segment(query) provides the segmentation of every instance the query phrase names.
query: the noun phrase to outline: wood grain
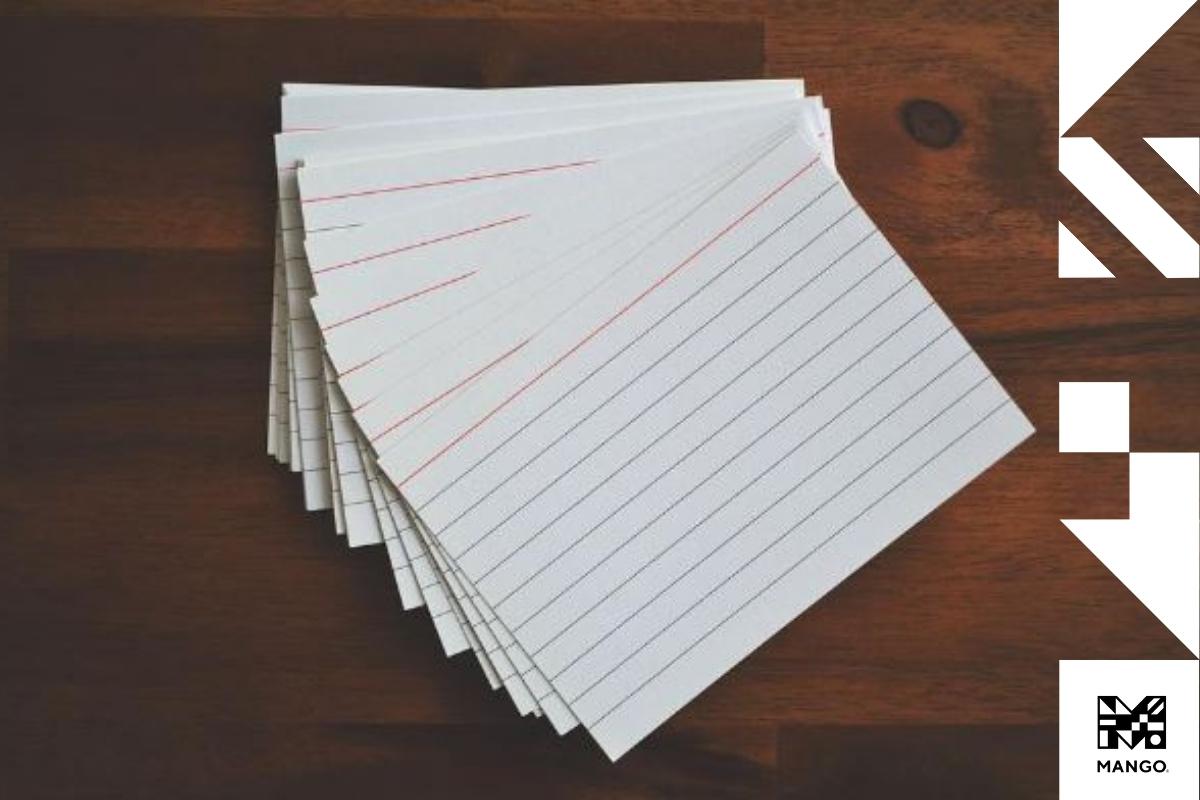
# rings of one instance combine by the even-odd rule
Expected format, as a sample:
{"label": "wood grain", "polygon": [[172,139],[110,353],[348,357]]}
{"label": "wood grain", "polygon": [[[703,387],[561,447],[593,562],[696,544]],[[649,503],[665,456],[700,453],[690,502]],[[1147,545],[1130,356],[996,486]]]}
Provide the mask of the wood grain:
{"label": "wood grain", "polygon": [[[564,2],[336,3],[234,0],[95,4],[65,0],[6,3],[0,36],[8,120],[0,129],[4,234],[0,276],[5,487],[0,565],[0,795],[16,797],[310,797],[347,796],[654,797],[875,796],[884,785],[896,796],[1046,797],[1054,782],[1058,658],[1182,658],[1186,651],[1057,521],[1066,516],[1119,516],[1127,510],[1125,459],[1056,453],[1058,380],[1133,380],[1133,447],[1143,450],[1200,450],[1200,290],[1190,281],[1166,281],[1056,173],[1056,4],[1051,0],[864,2]],[[280,80],[498,85],[801,75],[833,107],[838,166],[855,193],[1034,421],[1040,433],[763,647],[615,766],[579,732],[560,740],[542,723],[516,719],[506,698],[488,691],[468,658],[445,660],[422,613],[402,614],[383,556],[344,549],[327,514],[304,514],[298,481],[263,455],[272,210],[270,141]],[[1199,13],[1193,11],[1079,125],[1100,140],[1197,236],[1200,206],[1137,137],[1200,131]],[[1055,228],[1060,217],[1120,274],[1119,281],[1067,282],[1055,278]]]}
{"label": "wood grain", "polygon": [[968,798],[975,800],[1007,800],[1011,798],[1057,798],[1057,728],[1052,725],[966,725],[784,726],[780,733],[782,798],[828,797],[913,797]]}

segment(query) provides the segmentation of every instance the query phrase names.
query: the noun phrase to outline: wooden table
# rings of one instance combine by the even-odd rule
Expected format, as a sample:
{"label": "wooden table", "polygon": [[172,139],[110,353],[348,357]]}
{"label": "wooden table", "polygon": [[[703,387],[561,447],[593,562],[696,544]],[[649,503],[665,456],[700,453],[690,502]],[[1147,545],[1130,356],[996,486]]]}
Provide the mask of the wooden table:
{"label": "wooden table", "polygon": [[[109,2],[101,16],[90,1],[6,2],[0,41],[4,61],[3,184],[6,482],[0,541],[0,795],[7,797],[770,797],[1052,797],[1056,787],[1057,662],[1061,658],[1179,658],[1187,652],[1057,521],[1126,513],[1126,459],[1056,453],[1057,381],[1091,379],[1133,381],[1132,443],[1137,450],[1200,450],[1200,292],[1195,281],[1166,281],[1056,173],[1056,3],[1052,0],[763,3],[621,0],[612,3],[388,2]],[[425,614],[401,612],[385,559],[377,549],[348,552],[325,514],[305,514],[298,480],[263,454],[273,212],[271,146],[281,80],[384,82],[475,86],[765,76],[804,76],[833,109],[838,165],[855,193],[1032,418],[1040,433],[768,643],[615,766],[580,732],[558,739],[543,722],[517,719],[503,694],[488,692],[470,658],[443,659]],[[1194,10],[1077,128],[1098,138],[1198,237],[1197,198],[1137,137],[1197,134],[1200,121],[1199,12]],[[1071,282],[1056,279],[1056,220],[1063,219],[1120,277],[1115,281]]]}

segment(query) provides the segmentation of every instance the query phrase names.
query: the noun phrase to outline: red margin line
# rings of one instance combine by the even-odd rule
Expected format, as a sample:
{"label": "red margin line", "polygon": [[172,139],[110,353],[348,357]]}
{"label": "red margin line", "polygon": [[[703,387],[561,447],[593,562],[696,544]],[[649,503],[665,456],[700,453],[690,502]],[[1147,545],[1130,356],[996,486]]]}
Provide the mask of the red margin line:
{"label": "red margin line", "polygon": [[350,198],[449,185],[453,185],[490,179],[553,171],[591,165],[597,163],[597,159],[579,161],[491,173],[484,173],[456,178],[401,185],[302,199],[301,204],[311,204],[327,202]]}
{"label": "red margin line", "polygon": [[509,217],[460,231],[406,245],[344,262],[339,263],[313,270],[313,274],[321,274],[364,263],[381,258],[426,246],[450,240],[528,218],[528,213]]}
{"label": "red margin line", "polygon": [[401,297],[373,307],[345,319],[341,320],[321,329],[324,333],[328,331],[415,298],[466,279],[477,273],[477,269],[468,272]]}
{"label": "red margin line", "polygon": [[[524,347],[531,340],[525,339],[512,348],[486,364],[456,384],[393,423],[379,433],[371,437],[369,441],[373,443],[393,430],[403,424],[473,380],[483,373]],[[352,410],[357,411],[372,402],[373,398]]]}

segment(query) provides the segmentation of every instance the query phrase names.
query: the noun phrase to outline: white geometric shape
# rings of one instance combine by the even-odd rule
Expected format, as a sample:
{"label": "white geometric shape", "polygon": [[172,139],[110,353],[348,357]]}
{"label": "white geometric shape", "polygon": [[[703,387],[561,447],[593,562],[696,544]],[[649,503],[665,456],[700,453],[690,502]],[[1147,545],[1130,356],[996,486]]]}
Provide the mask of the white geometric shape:
{"label": "white geometric shape", "polygon": [[1068,528],[1193,654],[1200,656],[1200,453],[1132,453],[1130,457],[1130,518],[1126,520],[1061,520]]}
{"label": "white geometric shape", "polygon": [[1059,221],[1058,226],[1058,278],[1111,278],[1115,277],[1105,266],[1072,232]]}
{"label": "white geometric shape", "polygon": [[1194,191],[1200,193],[1200,137],[1146,137],[1145,140],[1160,156],[1167,163],[1186,181]]}
{"label": "white geometric shape", "polygon": [[1129,382],[1059,382],[1059,452],[1107,453],[1112,452],[1129,452]]}
{"label": "white geometric shape", "polygon": [[1063,135],[1183,14],[1195,0],[1154,0],[1150,2],[1134,2],[1114,0],[1059,0],[1059,136]]}
{"label": "white geometric shape", "polygon": [[[1200,522],[1200,453],[1141,453],[1130,454],[1130,519],[1138,522],[1168,525],[1181,519]],[[1200,594],[1194,594],[1190,597],[1200,606]],[[1195,560],[1193,566],[1200,566],[1200,560]]]}
{"label": "white geometric shape", "polygon": [[1059,169],[1115,227],[1167,278],[1200,278],[1200,245],[1097,143],[1089,137],[1059,138]]}

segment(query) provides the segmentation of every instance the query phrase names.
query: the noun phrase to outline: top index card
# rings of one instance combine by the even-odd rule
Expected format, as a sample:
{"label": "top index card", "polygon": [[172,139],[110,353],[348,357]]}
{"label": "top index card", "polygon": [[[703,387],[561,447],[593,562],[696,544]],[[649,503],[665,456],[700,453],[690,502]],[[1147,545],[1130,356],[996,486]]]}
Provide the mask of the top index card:
{"label": "top index card", "polygon": [[383,458],[380,464],[586,727],[615,758],[811,603],[1029,434],[1029,424],[810,145],[798,141],[771,151],[685,226],[670,231],[627,272],[454,397]]}

